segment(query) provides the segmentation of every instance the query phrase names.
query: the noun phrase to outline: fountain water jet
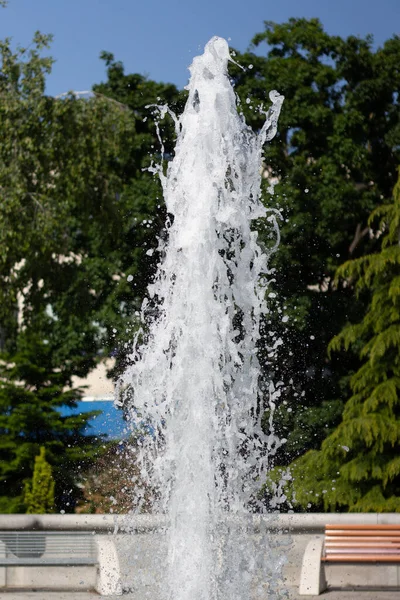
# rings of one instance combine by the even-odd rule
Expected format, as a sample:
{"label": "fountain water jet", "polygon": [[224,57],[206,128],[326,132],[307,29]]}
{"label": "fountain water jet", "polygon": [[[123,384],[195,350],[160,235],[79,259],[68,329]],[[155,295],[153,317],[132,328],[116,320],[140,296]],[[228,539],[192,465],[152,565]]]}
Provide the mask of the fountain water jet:
{"label": "fountain water jet", "polygon": [[[143,303],[142,316],[147,325],[144,345],[135,340],[132,364],[119,383],[119,395],[131,396],[131,418],[136,424],[139,420],[149,433],[141,439],[142,476],[155,490],[154,511],[168,514],[168,590],[165,595],[171,600],[249,599],[252,574],[258,566],[250,552],[245,560],[244,549],[237,550],[238,538],[246,529],[246,520],[257,505],[257,486],[268,463],[268,456],[280,442],[273,433],[265,435],[261,428],[258,400],[260,371],[257,355],[260,319],[265,309],[269,254],[261,251],[250,222],[266,216],[273,231],[278,232],[274,213],[266,210],[260,201],[262,146],[274,137],[283,97],[274,91],[270,93],[271,105],[260,133],[255,134],[238,114],[234,93],[227,74],[229,51],[226,40],[215,37],[206,45],[203,55],[195,58],[190,69],[189,96],[184,113],[175,121],[177,132],[176,152],[165,177],[160,167],[155,168],[161,179],[167,210],[174,218],[168,229],[168,244],[159,243],[163,256],[154,281],[149,287],[149,299]],[[162,116],[169,110],[160,106]]]}

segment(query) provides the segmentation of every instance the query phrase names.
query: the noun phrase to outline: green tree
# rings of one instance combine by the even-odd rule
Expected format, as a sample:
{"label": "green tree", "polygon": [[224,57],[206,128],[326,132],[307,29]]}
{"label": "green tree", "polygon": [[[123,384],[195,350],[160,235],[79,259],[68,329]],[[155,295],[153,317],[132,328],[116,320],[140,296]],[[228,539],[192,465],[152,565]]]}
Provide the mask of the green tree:
{"label": "green tree", "polygon": [[361,365],[350,379],[352,394],[345,407],[342,421],[332,434],[325,439],[319,451],[310,451],[293,464],[293,485],[298,503],[306,507],[308,503],[328,509],[367,512],[400,512],[400,259],[400,170],[399,179],[394,189],[393,203],[381,206],[372,213],[370,221],[371,226],[379,216],[380,220],[375,236],[381,235],[382,243],[380,252],[346,262],[338,269],[337,276],[359,295],[364,294],[369,298],[368,307],[363,319],[357,323],[348,323],[330,344],[331,351],[354,349],[360,357]]}
{"label": "green tree", "polygon": [[[367,222],[371,210],[389,196],[395,181],[396,166],[399,162],[400,132],[398,104],[400,41],[396,36],[374,51],[371,38],[328,36],[318,20],[292,19],[283,24],[266,23],[265,31],[254,37],[252,51],[236,56],[245,71],[232,64],[230,70],[247,121],[257,130],[265,119],[257,109],[260,104],[268,106],[268,91],[275,88],[285,95],[285,103],[280,117],[277,140],[266,148],[266,168],[263,194],[266,204],[283,208],[282,245],[272,260],[276,269],[273,291],[279,293],[281,306],[272,306],[277,301],[270,299],[271,311],[259,353],[267,379],[282,380],[281,401],[274,416],[276,432],[289,440],[277,456],[277,463],[286,464],[309,448],[316,448],[340,421],[348,387],[346,375],[357,365],[357,356],[349,353],[345,360],[336,355],[328,359],[327,352],[328,341],[340,331],[348,318],[355,317],[366,307],[362,297],[355,299],[348,287],[334,283],[334,272],[344,259],[372,251],[378,243],[369,237]],[[157,260],[157,239],[166,217],[158,183],[133,167],[131,180],[123,190],[127,200],[126,223],[135,223],[128,235],[135,252],[125,254],[124,272],[131,274],[138,294],[134,297],[123,285],[116,295],[127,307],[138,309]],[[94,87],[94,91],[129,107],[137,118],[137,140],[159,160],[159,143],[154,137],[155,125],[146,106],[152,103],[155,94],[167,101],[179,114],[185,98],[184,94],[178,95],[172,86],[157,84],[135,74],[125,74],[123,65],[108,53],[102,53],[108,68],[108,82]],[[121,343],[115,345],[122,367],[126,353],[125,323],[135,319],[124,308],[117,329]],[[162,129],[167,155],[173,153],[173,130],[168,123]],[[132,166],[147,167],[149,160],[132,146]],[[281,337],[283,341],[275,361],[269,357],[270,349]],[[265,223],[259,223],[260,238],[267,246],[270,242]],[[278,182],[272,200],[268,188],[272,177]],[[290,317],[287,325],[281,321],[284,316]]]}
{"label": "green tree", "polygon": [[[309,448],[318,448],[325,437],[338,425],[348,391],[348,373],[357,366],[357,354],[348,352],[345,358],[339,355],[327,356],[328,343],[342,328],[348,319],[355,319],[365,308],[364,296],[355,298],[350,287],[334,281],[335,270],[344,260],[375,251],[379,241],[370,237],[367,222],[372,210],[390,196],[396,179],[396,167],[400,160],[400,111],[398,106],[400,38],[395,36],[375,51],[371,37],[363,39],[352,36],[345,39],[327,34],[318,20],[291,19],[283,24],[266,22],[264,31],[254,37],[252,51],[236,57],[245,70],[232,66],[232,74],[246,119],[255,128],[260,127],[264,117],[257,110],[261,103],[268,106],[268,90],[276,89],[285,96],[276,140],[265,149],[266,167],[263,196],[267,205],[282,207],[284,219],[281,224],[281,245],[273,260],[275,282],[272,286],[280,299],[278,304],[272,298],[270,321],[265,324],[264,349],[259,352],[268,377],[285,382],[281,389],[281,402],[274,414],[276,434],[288,440],[276,457],[277,464],[285,465]],[[269,349],[279,338],[283,341],[275,361],[268,357]],[[264,225],[260,223],[260,239],[270,243]],[[273,199],[268,190],[272,178],[277,182]],[[284,316],[290,318],[286,324],[281,321]]]}
{"label": "green tree", "polygon": [[35,459],[41,448],[45,449],[48,458],[53,467],[55,486],[55,508],[71,512],[80,493],[79,485],[79,470],[86,467],[96,453],[96,440],[86,432],[87,422],[96,412],[67,415],[63,414],[63,407],[74,408],[83,391],[67,385],[76,369],[76,359],[72,351],[61,343],[62,335],[53,325],[49,317],[36,315],[31,327],[21,331],[17,337],[15,350],[11,355],[3,352],[0,369],[0,513],[24,512],[24,485],[27,477],[31,476]]}
{"label": "green tree", "polygon": [[35,463],[33,473],[32,481],[26,483],[25,490],[24,502],[27,514],[45,514],[54,512],[55,504],[55,499],[54,495],[55,487],[55,483],[52,474],[52,469],[50,465],[46,460],[46,453],[44,447],[40,447],[40,454],[35,457]]}
{"label": "green tree", "polygon": [[[153,162],[162,163],[160,141],[157,135],[159,115],[155,106],[167,104],[172,109],[179,113],[183,106],[186,94],[178,91],[174,85],[154,82],[138,74],[126,74],[122,63],[114,58],[113,54],[103,51],[100,55],[107,68],[107,81],[93,86],[93,90],[97,97],[106,98],[127,110],[134,125],[134,134],[131,138],[121,169],[122,189],[120,195],[119,213],[121,220],[119,234],[114,240],[112,259],[115,268],[125,276],[108,296],[99,319],[104,324],[113,326],[105,343],[116,359],[116,366],[112,373],[115,378],[126,365],[126,358],[130,351],[129,343],[136,327],[141,324],[138,316],[143,299],[160,258],[157,248],[159,238],[166,235],[165,225],[167,218],[160,182],[148,169]],[[175,130],[171,120],[166,119],[161,126],[165,163],[173,153]]]}
{"label": "green tree", "polygon": [[[23,481],[32,474],[35,457],[42,445],[54,469],[56,509],[72,510],[79,494],[79,469],[87,466],[95,452],[94,440],[83,434],[91,415],[68,417],[62,416],[63,407],[74,408],[83,391],[73,387],[73,376],[85,377],[103,355],[112,352],[122,358],[127,351],[120,342],[123,352],[117,349],[116,332],[123,338],[140,321],[135,313],[140,306],[147,276],[151,275],[151,257],[145,255],[150,239],[153,247],[163,219],[152,225],[157,207],[157,184],[151,174],[141,170],[151,163],[146,153],[155,142],[156,133],[142,132],[143,106],[137,110],[106,96],[107,86],[86,98],[70,93],[56,99],[45,95],[45,81],[53,61],[44,54],[52,38],[36,33],[31,48],[12,51],[8,39],[0,43],[1,70],[0,85],[0,129],[2,137],[0,148],[0,429],[0,510],[6,512],[23,511]],[[138,96],[150,88],[145,101],[155,102],[162,87],[142,79]],[[136,278],[130,284],[128,275]]]}
{"label": "green tree", "polygon": [[[11,512],[23,510],[23,482],[32,472],[35,456],[43,445],[55,469],[57,507],[72,510],[78,492],[76,477],[77,469],[94,451],[90,444],[92,440],[83,436],[83,429],[90,416],[67,418],[60,415],[61,406],[74,407],[82,392],[72,388],[72,376],[85,376],[96,363],[101,334],[95,315],[101,302],[96,289],[98,280],[111,281],[111,265],[102,263],[100,249],[107,253],[107,242],[116,230],[116,194],[120,184],[113,164],[122,152],[121,136],[129,135],[129,121],[120,109],[110,110],[110,103],[100,99],[79,100],[72,94],[62,99],[51,98],[44,95],[45,78],[51,67],[51,59],[41,55],[51,39],[38,33],[31,48],[12,51],[8,39],[0,44],[1,69],[0,88],[0,130],[3,138],[0,147],[0,314],[1,348],[0,413],[1,430],[0,449],[0,511]],[[102,246],[100,223],[105,223]]]}

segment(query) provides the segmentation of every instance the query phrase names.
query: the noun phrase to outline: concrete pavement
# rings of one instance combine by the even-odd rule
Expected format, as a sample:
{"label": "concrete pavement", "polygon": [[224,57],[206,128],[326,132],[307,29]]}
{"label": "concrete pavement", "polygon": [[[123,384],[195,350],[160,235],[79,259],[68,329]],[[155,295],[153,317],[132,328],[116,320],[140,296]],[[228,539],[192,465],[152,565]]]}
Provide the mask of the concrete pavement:
{"label": "concrete pavement", "polygon": [[[0,600],[100,600],[105,597],[100,596],[94,592],[64,591],[66,592],[58,591],[11,591],[0,592]],[[114,597],[108,596],[106,600],[128,600],[129,595]]]}
{"label": "concrete pavement", "polygon": [[[6,591],[0,593],[0,600],[102,600],[141,600],[136,593],[127,593],[120,596],[100,596],[93,592],[76,592],[70,591],[66,592],[54,591]],[[296,590],[292,588],[289,593],[290,600],[394,600],[399,600],[399,590],[388,590],[384,591],[378,590],[375,591],[371,590],[332,590],[325,592],[319,596],[299,596]]]}
{"label": "concrete pavement", "polygon": [[[101,596],[94,592],[90,592],[58,591],[15,591],[7,590],[9,591],[0,592],[0,600],[101,600]],[[122,597],[117,597],[121,600],[122,598],[127,600],[127,597]],[[115,600],[111,597],[108,597],[108,600]]]}
{"label": "concrete pavement", "polygon": [[399,589],[387,590],[384,591],[380,590],[369,590],[363,589],[355,590],[339,589],[326,591],[322,594],[318,596],[299,596],[296,589],[291,588],[289,596],[290,600],[318,600],[316,599],[325,600],[399,600],[400,594]]}

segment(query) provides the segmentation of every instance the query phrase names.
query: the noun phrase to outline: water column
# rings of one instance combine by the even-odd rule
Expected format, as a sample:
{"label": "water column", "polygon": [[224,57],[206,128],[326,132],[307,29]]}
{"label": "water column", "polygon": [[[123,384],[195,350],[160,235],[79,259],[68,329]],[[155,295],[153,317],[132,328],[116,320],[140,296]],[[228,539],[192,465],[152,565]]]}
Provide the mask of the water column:
{"label": "water column", "polygon": [[[135,349],[130,366],[120,385],[132,395],[133,417],[149,424],[152,433],[143,439],[142,474],[157,491],[153,510],[169,514],[168,545],[168,600],[209,600],[219,597],[218,573],[221,569],[221,546],[216,538],[219,524],[229,516],[240,517],[245,514],[257,480],[265,467],[267,441],[263,433],[257,413],[258,384],[260,372],[256,349],[261,315],[265,309],[265,291],[268,284],[268,254],[261,251],[250,225],[253,219],[268,216],[259,199],[263,144],[274,137],[283,96],[271,91],[272,104],[261,132],[255,134],[238,114],[234,92],[227,74],[229,51],[227,41],[215,37],[207,44],[203,55],[195,58],[190,69],[189,96],[183,115],[176,120],[177,138],[174,158],[169,164],[166,176],[158,169],[168,213],[174,216],[166,246],[160,248],[163,257],[143,308],[143,318],[147,319],[146,344]],[[269,214],[270,225],[276,230],[274,215]]]}

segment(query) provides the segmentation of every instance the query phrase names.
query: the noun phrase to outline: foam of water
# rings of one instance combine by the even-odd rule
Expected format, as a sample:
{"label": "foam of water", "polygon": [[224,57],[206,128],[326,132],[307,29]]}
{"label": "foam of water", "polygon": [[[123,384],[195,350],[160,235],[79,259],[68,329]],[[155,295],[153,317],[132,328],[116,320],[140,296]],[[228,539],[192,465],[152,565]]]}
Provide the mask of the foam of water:
{"label": "foam of water", "polygon": [[168,514],[168,587],[166,597],[173,600],[247,599],[258,565],[252,549],[238,548],[239,536],[249,544],[247,519],[253,510],[259,510],[256,491],[268,461],[268,455],[279,442],[273,434],[267,435],[262,432],[258,407],[260,370],[257,355],[260,319],[265,309],[265,293],[268,282],[268,254],[261,251],[251,221],[264,216],[277,231],[273,213],[268,213],[259,200],[263,144],[274,137],[283,97],[274,91],[270,93],[271,105],[261,131],[255,134],[238,114],[234,93],[227,74],[229,51],[225,40],[215,37],[206,46],[203,55],[195,58],[190,69],[189,96],[183,115],[176,119],[177,141],[174,156],[165,175],[158,169],[168,213],[172,216],[165,248],[160,241],[163,256],[154,281],[149,287],[149,299],[143,304],[143,317],[146,321],[145,344],[136,342],[131,365],[120,382],[120,393],[131,394],[132,420],[143,423],[148,433],[142,437],[142,476],[155,490],[153,511]]}

